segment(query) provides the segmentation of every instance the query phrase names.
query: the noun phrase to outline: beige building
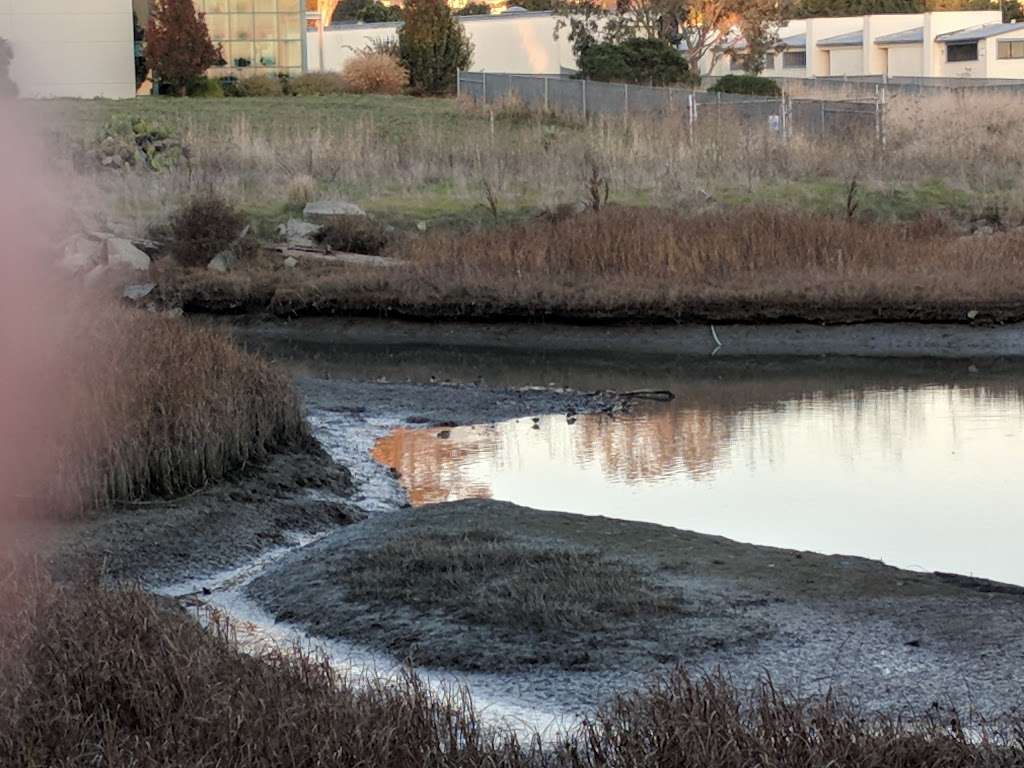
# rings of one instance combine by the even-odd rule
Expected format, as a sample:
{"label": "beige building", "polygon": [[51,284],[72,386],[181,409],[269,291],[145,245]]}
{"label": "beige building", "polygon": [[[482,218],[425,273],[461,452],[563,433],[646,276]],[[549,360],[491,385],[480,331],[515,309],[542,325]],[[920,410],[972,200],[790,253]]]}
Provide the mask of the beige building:
{"label": "beige building", "polygon": [[[549,12],[529,12],[513,7],[501,13],[457,17],[475,46],[471,71],[519,74],[556,74],[575,68],[575,60],[567,36],[564,32],[555,39],[554,32],[557,19]],[[395,39],[401,23],[344,23],[309,32],[307,67],[309,71],[340,71],[348,60],[376,40]]]}
{"label": "beige building", "polygon": [[9,41],[14,51],[12,74],[22,96],[30,98],[69,97],[90,98],[96,97],[127,98],[135,95],[133,26],[131,0],[0,0],[0,37]]}
{"label": "beige building", "polygon": [[[831,18],[814,18],[790,22],[779,30],[776,51],[769,56],[763,75],[779,78],[852,77],[872,76],[881,77],[1024,78],[1024,23],[1003,24],[999,10],[986,11],[947,11],[918,14],[894,14]],[[705,74],[720,75],[742,70],[745,42],[737,38],[724,45],[713,55],[706,56],[702,70]]]}

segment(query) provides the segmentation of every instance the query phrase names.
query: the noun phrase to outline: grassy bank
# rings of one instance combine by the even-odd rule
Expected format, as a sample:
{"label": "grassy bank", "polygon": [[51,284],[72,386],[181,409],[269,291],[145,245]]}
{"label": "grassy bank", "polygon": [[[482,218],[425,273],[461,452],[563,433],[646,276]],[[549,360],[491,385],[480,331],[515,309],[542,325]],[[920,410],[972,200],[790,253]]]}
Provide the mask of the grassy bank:
{"label": "grassy bank", "polygon": [[834,701],[805,704],[765,684],[748,696],[718,678],[695,680],[678,671],[613,701],[545,749],[484,725],[467,697],[457,693],[439,699],[413,676],[396,683],[348,680],[313,655],[264,652],[254,657],[240,652],[224,624],[205,632],[190,618],[154,598],[133,590],[108,591],[83,583],[55,586],[37,571],[5,562],[0,572],[0,675],[0,761],[10,766],[153,766],[164,765],[261,767],[296,766],[416,766],[536,768],[624,768],[642,765],[728,768],[755,765],[797,768],[820,765],[925,767],[1011,766],[1024,760],[1024,728],[1017,722],[1002,730],[966,729],[958,720],[933,717],[907,722],[867,716]]}
{"label": "grassy bank", "polygon": [[[860,215],[885,220],[914,218],[931,211],[962,220],[987,215],[1018,223],[1024,214],[1017,148],[1023,140],[1024,111],[1018,101],[995,93],[970,96],[901,96],[891,103],[886,154],[877,153],[872,137],[795,138],[783,143],[763,125],[706,122],[691,140],[679,115],[663,119],[609,120],[583,125],[529,114],[513,106],[491,115],[450,100],[365,96],[192,100],[139,99],[133,102],[56,102],[35,107],[51,125],[54,162],[64,171],[79,208],[116,219],[140,230],[161,218],[168,204],[193,192],[217,189],[268,225],[294,212],[306,196],[348,198],[400,226],[421,219],[477,223],[491,219],[488,189],[502,218],[585,198],[594,165],[609,181],[612,201],[627,204],[653,204],[690,210],[717,201],[767,202],[783,206],[842,213],[848,184],[855,178],[866,195]],[[115,115],[137,115],[164,126],[188,146],[190,160],[160,174],[137,170],[115,171],[74,162],[80,147],[95,142],[98,128]]]}
{"label": "grassy bank", "polygon": [[434,319],[550,319],[574,321],[747,321],[798,320],[821,321],[915,321],[1020,320],[1024,315],[1024,229],[965,237],[935,218],[909,224],[871,224],[852,218],[809,214],[768,207],[746,207],[686,215],[662,208],[611,207],[556,219],[540,218],[464,232],[445,230],[397,239],[388,253],[406,263],[387,269],[304,261],[297,270],[283,270],[274,258],[225,275],[169,269],[161,280],[161,290],[190,310],[268,312],[281,315],[350,314]]}
{"label": "grassy bank", "polygon": [[46,496],[39,506],[66,515],[154,496],[176,496],[199,489],[280,449],[303,446],[309,438],[297,396],[286,376],[254,356],[243,352],[222,334],[189,325],[185,321],[98,304],[75,302],[61,322],[59,348],[52,351],[55,406],[66,418],[40,422],[46,431],[47,463],[55,469],[45,478]]}

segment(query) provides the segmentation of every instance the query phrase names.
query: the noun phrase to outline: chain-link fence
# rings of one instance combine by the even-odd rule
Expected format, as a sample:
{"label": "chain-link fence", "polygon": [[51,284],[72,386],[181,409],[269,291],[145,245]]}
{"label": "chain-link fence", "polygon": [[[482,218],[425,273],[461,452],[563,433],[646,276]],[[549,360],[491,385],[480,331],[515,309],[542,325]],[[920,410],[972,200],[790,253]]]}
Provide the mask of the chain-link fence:
{"label": "chain-link fence", "polygon": [[676,117],[692,131],[709,124],[716,126],[764,127],[785,137],[798,132],[809,135],[847,137],[857,134],[872,134],[884,146],[885,91],[878,87],[871,98],[813,99],[783,97],[762,97],[674,88],[599,82],[565,77],[473,72],[460,72],[457,79],[459,95],[484,105],[522,104],[531,109],[582,117],[659,115]]}

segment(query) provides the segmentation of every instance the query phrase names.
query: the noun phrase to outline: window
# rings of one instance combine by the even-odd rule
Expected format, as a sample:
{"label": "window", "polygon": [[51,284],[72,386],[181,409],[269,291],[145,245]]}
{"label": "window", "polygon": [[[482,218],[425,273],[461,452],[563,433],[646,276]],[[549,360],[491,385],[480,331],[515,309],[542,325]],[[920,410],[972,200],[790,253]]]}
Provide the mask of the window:
{"label": "window", "polygon": [[997,50],[997,59],[1024,59],[1024,41],[998,41]]}
{"label": "window", "polygon": [[947,62],[974,61],[978,59],[978,46],[976,41],[968,43],[955,43],[947,44]]}
{"label": "window", "polygon": [[278,14],[258,14],[254,16],[254,26],[255,30],[254,37],[257,40],[274,40],[278,39]]}
{"label": "window", "polygon": [[768,53],[764,55],[764,63],[763,68],[768,70],[775,69],[775,55],[772,53]]}
{"label": "window", "polygon": [[225,14],[207,14],[206,21],[211,38],[215,41],[222,41],[230,39],[229,15]]}
{"label": "window", "polygon": [[783,68],[802,68],[806,66],[806,51],[799,50],[797,51],[787,51],[783,53]]}
{"label": "window", "polygon": [[744,69],[744,57],[733,54],[730,57],[730,71],[738,71]]}

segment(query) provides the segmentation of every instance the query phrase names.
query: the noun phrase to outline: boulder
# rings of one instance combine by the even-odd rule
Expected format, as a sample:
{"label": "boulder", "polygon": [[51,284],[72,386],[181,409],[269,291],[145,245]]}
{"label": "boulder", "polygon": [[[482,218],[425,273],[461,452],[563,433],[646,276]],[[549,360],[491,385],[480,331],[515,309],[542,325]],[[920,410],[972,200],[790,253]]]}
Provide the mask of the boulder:
{"label": "boulder", "polygon": [[89,271],[102,262],[103,258],[103,244],[83,235],[78,235],[69,239],[64,248],[64,255],[58,264],[64,269],[75,274]]}
{"label": "boulder", "polygon": [[238,257],[232,250],[224,250],[219,253],[208,263],[207,268],[211,271],[223,273],[230,271],[236,262]]}
{"label": "boulder", "polygon": [[284,240],[291,246],[314,248],[319,247],[313,237],[322,229],[319,225],[296,219],[290,219],[286,224],[279,226],[279,233]]}
{"label": "boulder", "polygon": [[283,262],[283,266],[289,269],[293,269],[297,267],[299,262],[295,257],[290,256],[285,258]]}
{"label": "boulder", "polygon": [[106,240],[107,263],[113,267],[126,267],[137,270],[148,270],[152,264],[149,256],[126,239],[116,238]]}
{"label": "boulder", "polygon": [[152,282],[125,285],[123,289],[122,295],[124,299],[131,301],[139,301],[145,298],[156,288],[156,284]]}
{"label": "boulder", "polygon": [[337,216],[351,215],[366,216],[366,212],[360,207],[352,203],[341,201],[317,201],[306,204],[302,215],[307,219],[314,221],[322,221]]}
{"label": "boulder", "polygon": [[86,288],[93,288],[104,282],[105,279],[110,270],[109,266],[101,264],[94,267],[85,274],[83,281]]}

